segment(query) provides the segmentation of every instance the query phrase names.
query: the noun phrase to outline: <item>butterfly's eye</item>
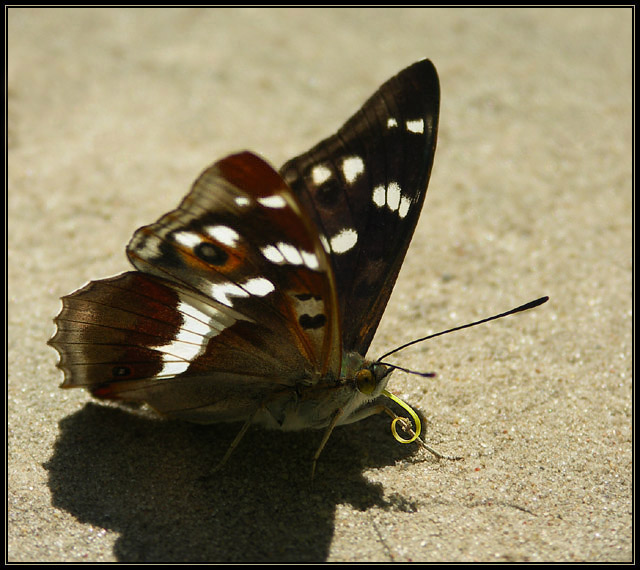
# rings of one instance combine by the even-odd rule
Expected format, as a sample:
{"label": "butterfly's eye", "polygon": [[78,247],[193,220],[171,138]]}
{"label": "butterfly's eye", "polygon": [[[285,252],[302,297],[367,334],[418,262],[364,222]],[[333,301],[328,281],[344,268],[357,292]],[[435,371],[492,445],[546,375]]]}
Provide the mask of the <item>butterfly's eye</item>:
{"label": "butterfly's eye", "polygon": [[355,376],[356,384],[358,390],[365,395],[369,395],[373,393],[377,386],[376,380],[371,370],[365,368],[358,371]]}

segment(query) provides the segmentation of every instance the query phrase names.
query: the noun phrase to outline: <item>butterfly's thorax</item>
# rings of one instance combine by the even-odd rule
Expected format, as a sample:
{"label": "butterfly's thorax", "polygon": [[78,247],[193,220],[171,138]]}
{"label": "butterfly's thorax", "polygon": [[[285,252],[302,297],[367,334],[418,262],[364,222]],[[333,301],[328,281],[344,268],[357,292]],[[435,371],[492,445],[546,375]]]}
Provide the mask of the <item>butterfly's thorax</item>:
{"label": "butterfly's thorax", "polygon": [[[357,420],[354,415],[361,407],[381,395],[389,379],[390,369],[380,364],[368,362],[358,353],[347,353],[343,356],[340,377],[328,374],[313,385],[299,384],[294,387],[284,389],[270,398],[256,415],[253,421],[270,428],[291,431],[309,428],[324,428],[338,415],[337,425],[350,423]],[[363,382],[362,377],[367,378],[367,382]]]}

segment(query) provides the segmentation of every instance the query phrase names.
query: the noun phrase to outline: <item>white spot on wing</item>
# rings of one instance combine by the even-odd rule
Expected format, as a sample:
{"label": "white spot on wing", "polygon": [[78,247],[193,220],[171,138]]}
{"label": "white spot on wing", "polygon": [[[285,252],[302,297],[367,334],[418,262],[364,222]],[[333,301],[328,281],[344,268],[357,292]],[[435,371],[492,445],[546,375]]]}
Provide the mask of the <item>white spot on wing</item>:
{"label": "white spot on wing", "polygon": [[342,165],[342,170],[346,180],[349,184],[353,183],[362,172],[364,172],[364,162],[360,157],[356,156],[344,158]]}
{"label": "white spot on wing", "polygon": [[331,250],[335,253],[344,253],[354,247],[358,239],[357,231],[351,228],[347,228],[342,230],[331,238],[330,241]]}
{"label": "white spot on wing", "polygon": [[384,186],[380,185],[374,188],[372,195],[372,199],[375,205],[380,208],[386,204],[386,191]]}
{"label": "white spot on wing", "polygon": [[193,248],[202,242],[201,238],[198,234],[185,231],[180,232],[175,232],[173,235],[174,240],[178,243],[188,248]]}
{"label": "white spot on wing", "polygon": [[393,128],[398,126],[397,120],[395,118],[391,117],[387,119],[387,128]]}
{"label": "white spot on wing", "polygon": [[236,196],[235,199],[236,204],[241,207],[244,207],[249,205],[251,201],[248,197],[244,196]]}
{"label": "white spot on wing", "polygon": [[275,209],[284,208],[286,205],[286,200],[280,195],[276,195],[260,198],[258,200],[259,203],[266,207]]}
{"label": "white spot on wing", "polygon": [[320,185],[327,181],[332,175],[331,170],[327,167],[321,164],[313,166],[311,173],[314,184]]}
{"label": "white spot on wing", "polygon": [[158,346],[157,350],[162,353],[163,368],[157,376],[162,377],[171,377],[185,372],[193,360],[205,352],[209,340],[236,322],[233,318],[210,306],[206,306],[207,314],[190,302],[183,301],[181,294],[181,300],[176,308],[178,313],[182,315],[182,322],[175,338],[163,345]]}
{"label": "white spot on wing", "polygon": [[406,126],[408,131],[418,134],[422,134],[424,131],[424,119],[418,119],[416,120],[411,120],[406,122]]}
{"label": "white spot on wing", "polygon": [[279,251],[277,247],[272,245],[268,245],[261,249],[262,254],[270,261],[277,264],[281,264],[284,263],[285,259],[281,252]]}
{"label": "white spot on wing", "polygon": [[411,200],[408,198],[403,196],[401,199],[398,214],[400,218],[404,218],[407,214],[410,208],[411,204]]}
{"label": "white spot on wing", "polygon": [[399,207],[400,202],[401,194],[400,186],[395,182],[391,182],[387,188],[387,195],[386,199],[388,207],[392,211],[396,211]]}
{"label": "white spot on wing", "polygon": [[[190,361],[184,360],[174,360],[175,357],[169,354],[163,354],[162,359],[163,365],[162,369],[157,375],[157,377],[171,377],[176,376],[186,371],[190,365]],[[171,348],[173,344],[161,348]]]}
{"label": "white spot on wing", "polygon": [[304,265],[312,270],[317,270],[321,264],[314,253],[301,250],[290,244],[284,242],[280,242],[275,245],[268,245],[261,248],[261,251],[265,258],[274,263],[281,265],[285,263],[293,265]]}
{"label": "white spot on wing", "polygon": [[372,201],[379,209],[386,205],[390,211],[397,212],[400,218],[404,218],[408,213],[412,203],[411,199],[402,195],[400,186],[396,181],[391,181],[386,188],[382,185],[377,186],[373,189],[372,196]]}
{"label": "white spot on wing", "polygon": [[205,231],[212,237],[221,243],[228,246],[233,247],[235,246],[238,239],[239,239],[239,235],[236,231],[229,227],[220,225],[215,226],[209,226],[205,227]]}
{"label": "white spot on wing", "polygon": [[301,265],[303,261],[299,251],[295,246],[282,242],[277,244],[278,251],[279,250],[287,262],[294,265]]}
{"label": "white spot on wing", "polygon": [[268,279],[261,277],[250,279],[243,284],[243,288],[247,290],[251,294],[262,297],[270,293],[275,290],[274,285]]}
{"label": "white spot on wing", "polygon": [[248,297],[249,293],[240,287],[233,283],[223,283],[221,284],[212,284],[211,289],[211,296],[217,301],[227,306],[232,307],[233,303],[230,297]]}
{"label": "white spot on wing", "polygon": [[318,259],[314,253],[308,252],[302,250],[300,251],[304,264],[310,269],[315,270],[319,268],[319,263]]}

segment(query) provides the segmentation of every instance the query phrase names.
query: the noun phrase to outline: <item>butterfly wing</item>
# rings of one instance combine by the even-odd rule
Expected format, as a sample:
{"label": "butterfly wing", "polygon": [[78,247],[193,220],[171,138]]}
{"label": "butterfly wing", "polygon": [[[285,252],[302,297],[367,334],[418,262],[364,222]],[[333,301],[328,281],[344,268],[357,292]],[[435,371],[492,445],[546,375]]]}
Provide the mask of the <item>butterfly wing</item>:
{"label": "butterfly wing", "polygon": [[287,162],[280,171],[320,229],[334,269],[342,324],[343,349],[364,355],[369,347],[392,290],[417,223],[426,192],[436,146],[439,106],[439,83],[435,68],[428,59],[413,64],[386,82],[340,130],[305,153]]}
{"label": "butterfly wing", "polygon": [[276,390],[301,384],[313,385],[329,373],[339,374],[341,358],[339,322],[331,265],[311,221],[304,214],[299,203],[277,173],[259,157],[247,152],[224,158],[203,173],[177,209],[135,232],[126,252],[139,273],[132,272],[90,284],[63,299],[63,309],[56,320],[58,331],[50,342],[59,351],[66,378],[63,387],[86,386],[98,397],[147,402],[161,412],[197,421],[243,420]]}

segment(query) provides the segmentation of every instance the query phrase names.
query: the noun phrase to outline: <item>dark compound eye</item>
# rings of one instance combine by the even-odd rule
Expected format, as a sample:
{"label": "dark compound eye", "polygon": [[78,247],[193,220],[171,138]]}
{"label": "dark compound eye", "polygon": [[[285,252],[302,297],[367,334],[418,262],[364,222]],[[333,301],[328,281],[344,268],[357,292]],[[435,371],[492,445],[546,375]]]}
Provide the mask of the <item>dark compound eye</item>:
{"label": "dark compound eye", "polygon": [[225,250],[209,242],[202,242],[195,246],[194,251],[195,255],[202,260],[213,265],[224,265],[228,259],[228,255]]}
{"label": "dark compound eye", "polygon": [[364,394],[369,395],[373,393],[377,385],[377,381],[373,374],[370,370],[365,368],[358,371],[355,376],[356,384],[359,391]]}

